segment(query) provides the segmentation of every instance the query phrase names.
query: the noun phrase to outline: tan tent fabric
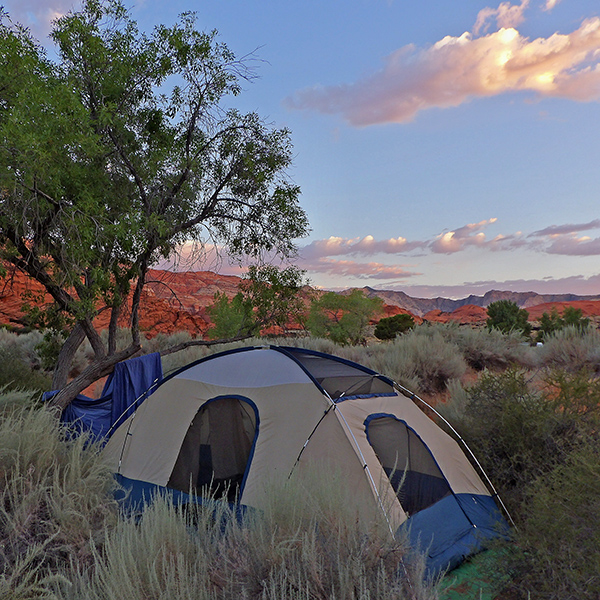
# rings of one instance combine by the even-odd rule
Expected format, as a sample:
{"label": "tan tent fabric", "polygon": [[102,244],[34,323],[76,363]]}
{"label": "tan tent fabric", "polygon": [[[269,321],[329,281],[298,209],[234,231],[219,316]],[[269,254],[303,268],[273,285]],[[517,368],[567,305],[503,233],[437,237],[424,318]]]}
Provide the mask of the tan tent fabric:
{"label": "tan tent fabric", "polygon": [[[183,490],[197,477],[200,448],[207,435],[201,424],[190,426],[202,413],[201,408],[220,398],[229,398],[228,404],[215,404],[206,414],[215,437],[227,438],[232,428],[237,432],[232,448],[222,448],[213,465],[215,479],[245,470],[245,479],[240,502],[259,507],[265,486],[272,481],[289,477],[295,469],[301,472],[313,465],[325,465],[343,472],[364,514],[382,510],[393,528],[408,518],[379,459],[368,439],[365,422],[372,415],[389,415],[406,423],[430,451],[439,470],[454,492],[489,495],[488,490],[455,441],[443,431],[410,400],[377,375],[365,369],[365,380],[370,384],[359,383],[362,366],[347,367],[342,363],[329,370],[321,365],[320,380],[333,383],[340,400],[335,404],[330,396],[294,358],[275,348],[257,348],[213,357],[186,368],[164,382],[111,437],[104,450],[105,459],[114,471],[128,478]],[[255,412],[252,425],[234,426],[231,420],[242,418],[236,407],[238,402],[244,403]],[[318,356],[309,356],[303,364],[318,364]],[[352,397],[356,392],[372,391],[367,397]],[[219,419],[223,428],[219,434]]]}

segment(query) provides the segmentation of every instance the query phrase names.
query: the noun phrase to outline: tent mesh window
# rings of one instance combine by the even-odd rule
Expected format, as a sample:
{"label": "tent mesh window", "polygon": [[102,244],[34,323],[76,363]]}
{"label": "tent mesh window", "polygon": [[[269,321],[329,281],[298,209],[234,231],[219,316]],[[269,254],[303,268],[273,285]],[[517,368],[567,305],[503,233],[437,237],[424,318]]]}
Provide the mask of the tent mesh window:
{"label": "tent mesh window", "polygon": [[219,398],[205,404],[198,412],[190,425],[183,442],[168,483],[168,487],[195,494],[208,495],[219,497],[226,495],[229,501],[236,501],[248,464],[256,429],[256,417],[254,411],[248,403],[236,398]]}
{"label": "tent mesh window", "polygon": [[394,393],[394,388],[390,383],[379,377],[377,373],[363,370],[341,361],[333,360],[324,356],[310,354],[302,351],[286,348],[289,353],[302,365],[330,396],[334,400],[348,396],[380,394],[389,394]]}
{"label": "tent mesh window", "polygon": [[410,516],[432,505],[451,493],[450,486],[437,465],[430,451],[416,433],[403,422],[393,417],[384,416],[370,419],[367,424],[367,437],[387,475],[405,512]]}

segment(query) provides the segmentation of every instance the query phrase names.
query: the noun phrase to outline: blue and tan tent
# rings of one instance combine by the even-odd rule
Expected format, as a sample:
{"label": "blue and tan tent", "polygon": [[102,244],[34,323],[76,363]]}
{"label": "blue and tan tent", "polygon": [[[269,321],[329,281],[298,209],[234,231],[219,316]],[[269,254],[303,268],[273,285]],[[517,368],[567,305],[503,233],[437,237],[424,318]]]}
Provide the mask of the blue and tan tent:
{"label": "blue and tan tent", "polygon": [[184,368],[163,380],[158,387],[112,435],[103,452],[121,482],[133,492],[167,488],[182,496],[227,490],[243,505],[260,508],[265,484],[300,473],[315,466],[341,473],[364,519],[382,513],[393,532],[404,532],[426,552],[430,573],[456,566],[465,557],[482,549],[490,541],[506,532],[506,525],[492,494],[459,445],[416,405],[409,393],[389,379],[365,367],[333,356],[298,348],[271,346],[243,348],[207,357]]}

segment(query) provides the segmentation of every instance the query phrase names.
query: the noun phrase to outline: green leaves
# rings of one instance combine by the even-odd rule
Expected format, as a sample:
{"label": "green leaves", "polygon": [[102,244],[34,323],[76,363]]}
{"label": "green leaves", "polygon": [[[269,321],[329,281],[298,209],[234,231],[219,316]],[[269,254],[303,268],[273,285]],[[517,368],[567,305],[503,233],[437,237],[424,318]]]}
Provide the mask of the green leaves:
{"label": "green leaves", "polygon": [[245,114],[223,108],[226,98],[241,92],[240,81],[254,77],[246,62],[237,60],[226,45],[217,41],[216,32],[197,32],[194,13],[185,13],[174,26],[161,25],[148,34],[141,32],[120,0],[85,0],[80,11],[71,12],[58,20],[51,35],[56,44],[58,59],[51,62],[24,29],[13,26],[4,17],[0,30],[0,92],[0,244],[4,258],[43,284],[57,302],[56,310],[66,312],[75,320],[92,319],[104,303],[117,314],[133,287],[132,339],[137,339],[136,317],[147,270],[161,258],[174,254],[185,241],[221,246],[232,257],[262,257],[266,252],[288,258],[296,252],[295,240],[308,232],[307,218],[298,201],[300,190],[285,176],[292,159],[289,131],[267,125],[255,113]]}
{"label": "green leaves", "polygon": [[356,289],[347,294],[337,294],[333,292],[327,292],[311,304],[307,326],[312,335],[319,337],[326,337],[339,344],[358,344],[363,342],[366,334],[366,329],[371,319],[383,309],[383,300],[377,297],[367,298],[361,290]]}
{"label": "green leaves", "polygon": [[513,331],[521,332],[524,336],[528,336],[531,332],[531,326],[528,321],[529,313],[524,309],[520,309],[516,303],[508,300],[499,300],[490,304],[487,310],[488,318],[486,322],[488,329],[498,329],[504,333],[509,333]]}

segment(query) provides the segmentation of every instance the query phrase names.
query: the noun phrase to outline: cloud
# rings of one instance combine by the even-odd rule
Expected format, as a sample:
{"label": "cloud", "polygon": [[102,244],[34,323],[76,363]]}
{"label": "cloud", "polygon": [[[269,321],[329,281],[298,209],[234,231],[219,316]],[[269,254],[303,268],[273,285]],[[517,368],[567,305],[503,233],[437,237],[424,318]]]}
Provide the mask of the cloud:
{"label": "cloud", "polygon": [[486,236],[481,230],[487,226],[497,221],[496,217],[476,223],[468,224],[453,231],[449,231],[441,234],[429,245],[434,253],[444,253],[448,254],[463,250],[467,246],[482,246],[486,244]]}
{"label": "cloud", "polygon": [[365,263],[348,260],[340,260],[325,258],[321,258],[316,261],[310,262],[301,259],[298,264],[301,268],[305,269],[309,272],[326,274],[335,276],[350,277],[361,279],[381,279],[385,280],[414,277],[413,276],[422,274],[408,271],[401,265],[388,265],[377,262],[369,262]]}
{"label": "cloud", "polygon": [[576,233],[589,230],[600,229],[600,218],[587,223],[579,224],[552,225],[541,230],[532,233],[531,236],[536,236],[540,237],[545,236],[554,236],[566,234]]}
{"label": "cloud", "polygon": [[32,32],[36,37],[41,38],[47,36],[52,27],[52,22],[64,15],[71,10],[79,7],[80,3],[75,0],[32,0],[12,0],[7,2],[5,6],[13,21],[18,22],[30,28]]}
{"label": "cloud", "polygon": [[[502,27],[491,33],[479,36],[466,32],[459,36],[447,36],[428,48],[419,49],[412,45],[405,46],[388,56],[382,69],[354,83],[328,86],[317,86],[299,91],[285,101],[289,108],[312,110],[327,114],[340,114],[353,126],[364,126],[386,123],[404,123],[412,120],[419,111],[435,107],[442,108],[455,107],[476,97],[488,97],[511,92],[532,92],[541,97],[561,97],[584,102],[600,100],[600,17],[584,20],[579,28],[568,34],[555,33],[548,37],[531,40],[522,36],[514,26]],[[523,2],[515,7],[505,3],[478,18],[478,27],[482,28],[492,15],[500,23],[518,22],[527,3]]]}
{"label": "cloud", "polygon": [[510,2],[503,2],[495,9],[487,7],[481,10],[478,14],[476,22],[473,29],[474,33],[478,34],[482,31],[487,31],[489,27],[489,18],[495,18],[498,28],[513,28],[518,26],[525,20],[524,13],[529,4],[529,0],[522,0],[521,5],[511,5]]}
{"label": "cloud", "polygon": [[542,9],[548,12],[552,10],[561,0],[546,0],[545,7]]}
{"label": "cloud", "polygon": [[334,256],[354,254],[361,254],[366,255],[382,253],[387,254],[397,254],[410,251],[416,248],[423,247],[427,244],[416,241],[412,242],[408,242],[406,238],[401,237],[378,241],[370,234],[362,238],[355,238],[351,239],[332,236],[328,239],[315,241],[303,248],[302,254],[305,259],[326,256]]}

